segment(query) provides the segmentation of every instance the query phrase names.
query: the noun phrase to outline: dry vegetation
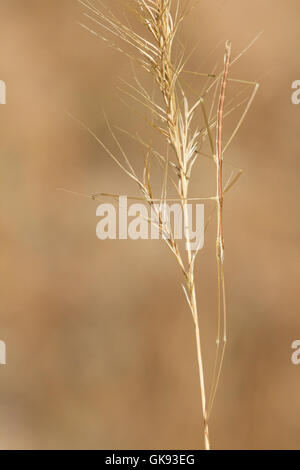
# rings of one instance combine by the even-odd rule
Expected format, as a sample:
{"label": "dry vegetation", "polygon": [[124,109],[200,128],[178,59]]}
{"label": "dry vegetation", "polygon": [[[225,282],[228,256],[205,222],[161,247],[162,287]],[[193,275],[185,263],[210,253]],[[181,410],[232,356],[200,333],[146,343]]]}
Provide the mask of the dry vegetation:
{"label": "dry vegetation", "polygon": [[[100,1],[78,0],[85,8],[84,13],[86,21],[82,25],[95,36],[104,40],[110,47],[126,55],[133,65],[133,83],[124,82],[123,94],[138,106],[143,105],[148,114],[147,121],[165,143],[165,152],[138,134],[126,134],[140,144],[144,158],[144,167],[141,175],[134,168],[123,148],[114,128],[107,122],[113,139],[118,148],[119,155],[110,150],[92,130],[85,126],[112,159],[137,186],[142,195],[135,198],[144,199],[154,212],[163,238],[174,257],[183,275],[183,288],[194,322],[201,397],[205,449],[210,450],[209,421],[220,378],[226,343],[226,301],[225,296],[223,214],[224,196],[238,180],[242,171],[233,169],[230,178],[224,181],[223,167],[224,153],[236,135],[250,107],[258,88],[257,83],[234,79],[231,75],[231,68],[253,43],[233,58],[231,44],[228,40],[225,45],[224,63],[220,70],[195,72],[188,71],[188,62],[191,54],[187,54],[179,39],[179,30],[184,19],[195,6],[195,2],[176,0],[133,0],[125,5],[120,1],[116,13]],[[215,361],[210,387],[206,386],[206,377],[201,340],[196,291],[195,264],[199,250],[193,250],[190,245],[190,223],[187,203],[193,201],[212,201],[215,206],[207,221],[207,225],[213,216],[217,216],[216,255],[218,291],[217,335]],[[210,159],[215,163],[216,193],[207,197],[200,194],[195,197],[190,196],[190,185],[195,166],[201,158]],[[175,238],[171,227],[164,223],[163,213],[165,204],[171,200],[180,200],[184,215],[185,245],[179,243]],[[234,112],[240,112],[235,127],[225,143],[223,128],[224,119]],[[161,194],[154,194],[152,168],[155,162],[160,170]],[[246,89],[226,101],[229,81],[244,85]],[[192,75],[198,79],[203,90],[192,94],[188,81]],[[108,196],[114,199],[118,196],[99,193],[92,196],[96,200]],[[149,91],[149,81],[145,74],[151,77],[153,85]],[[137,64],[140,68],[140,73],[135,72]],[[157,187],[157,175],[154,183]],[[129,18],[125,17],[125,9]]]}

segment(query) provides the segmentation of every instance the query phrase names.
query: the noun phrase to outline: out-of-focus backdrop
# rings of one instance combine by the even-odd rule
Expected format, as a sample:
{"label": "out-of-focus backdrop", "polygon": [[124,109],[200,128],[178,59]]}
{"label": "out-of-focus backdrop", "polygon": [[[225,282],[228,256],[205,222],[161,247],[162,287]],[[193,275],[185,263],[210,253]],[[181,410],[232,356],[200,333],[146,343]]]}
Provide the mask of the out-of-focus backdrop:
{"label": "out-of-focus backdrop", "polygon": [[[67,114],[72,114],[88,125],[109,145],[113,144],[102,114],[103,107],[113,125],[135,130],[136,118],[118,99],[119,76],[130,78],[131,69],[125,57],[107,47],[81,27],[84,8],[74,0],[2,0],[0,6],[0,79],[7,83],[7,105],[0,105],[0,185],[1,191],[0,244],[0,338],[7,344],[7,366],[0,366],[0,448],[5,449],[149,449],[192,449],[202,446],[200,408],[193,325],[180,284],[182,280],[175,263],[162,242],[100,241],[96,239],[96,204],[91,200],[59,191],[61,187],[84,193],[103,191],[136,194],[135,188],[84,129]],[[244,170],[243,177],[227,197],[225,218],[226,266],[229,324],[228,349],[211,423],[213,447],[220,449],[300,449],[300,368],[291,364],[291,343],[300,338],[299,294],[299,134],[300,108],[291,103],[291,82],[300,78],[299,31],[300,3],[296,0],[202,0],[180,31],[183,44],[197,48],[189,63],[189,69],[209,72],[217,58],[222,66],[225,39],[231,39],[235,56],[263,29],[264,33],[231,72],[236,78],[261,81],[261,86],[251,112],[226,156],[233,165]],[[197,265],[199,306],[208,378],[213,356],[216,322],[216,273],[214,253],[215,234],[213,224]],[[194,190],[200,196],[207,182],[214,182],[213,170],[197,168],[194,178]],[[138,157],[132,142],[122,139],[125,148],[135,162]],[[119,1],[112,0],[115,9]]]}

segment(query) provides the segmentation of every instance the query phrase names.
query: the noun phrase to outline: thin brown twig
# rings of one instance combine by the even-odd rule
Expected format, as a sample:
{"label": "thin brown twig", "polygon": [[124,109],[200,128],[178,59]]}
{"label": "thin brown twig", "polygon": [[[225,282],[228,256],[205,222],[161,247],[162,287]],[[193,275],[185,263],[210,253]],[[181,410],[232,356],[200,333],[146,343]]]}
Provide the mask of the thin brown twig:
{"label": "thin brown twig", "polygon": [[[224,267],[224,244],[223,221],[223,204],[224,200],[223,179],[223,150],[222,146],[223,128],[223,119],[225,98],[229,72],[231,53],[231,44],[228,40],[226,44],[224,62],[224,73],[222,78],[218,110],[217,126],[216,147],[216,154],[215,158],[217,175],[217,231],[216,248],[217,270],[218,294],[218,325],[216,354],[209,405],[208,413],[210,414],[218,386],[220,376],[223,363],[227,338],[226,327],[227,320],[225,292]],[[221,351],[221,357],[219,358],[220,353],[221,331],[221,317],[223,313],[223,345]]]}

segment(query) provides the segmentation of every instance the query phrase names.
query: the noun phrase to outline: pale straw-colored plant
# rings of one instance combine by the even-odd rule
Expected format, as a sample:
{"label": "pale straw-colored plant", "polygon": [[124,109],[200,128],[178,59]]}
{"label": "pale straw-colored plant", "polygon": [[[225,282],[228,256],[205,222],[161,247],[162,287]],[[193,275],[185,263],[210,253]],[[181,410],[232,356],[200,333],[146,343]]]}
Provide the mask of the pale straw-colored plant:
{"label": "pale straw-colored plant", "polygon": [[[147,83],[142,83],[137,74],[133,73],[134,83],[126,85],[125,95],[133,99],[138,105],[143,104],[151,116],[149,123],[166,142],[167,149],[164,153],[138,134],[126,133],[141,145],[145,152],[144,169],[140,177],[135,170],[108,120],[107,124],[120,153],[121,158],[111,151],[91,129],[84,126],[119,167],[135,182],[141,193],[141,197],[131,197],[145,200],[155,216],[151,222],[158,225],[163,239],[174,256],[184,278],[183,289],[194,321],[204,433],[204,448],[210,450],[209,421],[220,377],[227,338],[226,327],[226,311],[224,266],[223,207],[224,195],[235,183],[241,174],[239,170],[233,172],[225,183],[223,173],[223,156],[239,129],[250,107],[258,88],[257,83],[230,78],[230,69],[254,41],[233,59],[230,41],[225,44],[224,65],[219,73],[191,72],[185,69],[189,58],[177,38],[179,27],[190,10],[194,6],[192,2],[180,0],[132,0],[125,5],[142,27],[134,27],[129,21],[120,19],[108,5],[96,0],[79,0],[85,7],[84,15],[88,21],[81,25],[98,38],[105,40],[110,47],[126,55],[133,63],[137,64],[152,77],[158,92],[147,92]],[[191,249],[190,238],[191,226],[187,206],[190,201],[212,201],[216,204],[213,212],[217,217],[216,256],[218,287],[218,316],[216,354],[210,390],[207,394],[196,294],[195,263],[199,250]],[[215,163],[216,175],[216,193],[209,197],[190,197],[190,183],[194,166],[200,158],[209,158]],[[164,221],[164,206],[170,200],[181,202],[184,217],[185,249],[175,239],[171,226]],[[228,81],[237,82],[253,89],[247,97],[234,104],[234,99],[225,104]],[[223,119],[240,107],[242,114],[228,141],[224,145],[223,132]],[[162,189],[159,196],[154,196],[151,181],[151,158],[158,162],[162,177]],[[189,86],[185,82],[190,73],[206,81],[204,88],[192,102],[189,96]],[[119,195],[99,193],[89,196],[96,200],[107,196],[114,199]],[[170,198],[170,187],[176,189],[175,197]],[[206,152],[202,148],[207,140],[210,150]],[[212,101],[208,107],[209,95]]]}

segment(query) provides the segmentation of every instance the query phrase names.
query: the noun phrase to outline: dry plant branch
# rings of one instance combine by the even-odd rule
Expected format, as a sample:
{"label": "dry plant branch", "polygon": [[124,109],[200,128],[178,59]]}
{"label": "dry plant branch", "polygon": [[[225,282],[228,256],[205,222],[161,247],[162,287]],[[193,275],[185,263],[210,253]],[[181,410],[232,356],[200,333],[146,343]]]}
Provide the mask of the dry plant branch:
{"label": "dry plant branch", "polygon": [[[147,91],[147,87],[133,69],[133,84],[123,81],[120,90],[124,97],[144,107],[150,114],[149,124],[167,144],[166,154],[138,135],[117,129],[140,144],[144,152],[144,167],[141,177],[135,170],[110,123],[105,119],[119,156],[108,148],[88,126],[77,120],[97,141],[103,149],[125,174],[131,178],[141,192],[141,196],[130,196],[129,199],[144,200],[152,209],[156,219],[148,221],[157,224],[168,247],[174,256],[183,275],[183,289],[194,321],[200,395],[204,433],[204,448],[210,450],[209,420],[219,382],[224,356],[227,337],[226,330],[226,301],[225,297],[223,211],[224,196],[240,178],[241,171],[234,172],[224,186],[223,155],[239,130],[258,90],[258,84],[229,77],[230,68],[250,46],[245,49],[231,62],[231,44],[226,42],[224,66],[219,73],[215,70],[210,73],[184,71],[188,60],[177,38],[179,27],[194,2],[174,0],[131,0],[127,7],[144,29],[142,34],[127,20],[121,21],[110,8],[99,0],[78,0],[85,8],[85,18],[91,25],[82,25],[114,49],[124,54],[152,77],[157,91]],[[196,292],[195,263],[199,249],[193,249],[190,242],[191,224],[188,206],[190,201],[215,201],[215,207],[208,220],[207,225],[213,214],[217,212],[217,240],[216,245],[218,296],[216,356],[209,395],[207,393]],[[194,166],[201,157],[213,159],[216,166],[216,194],[208,197],[190,196],[190,185]],[[179,201],[182,207],[184,222],[185,249],[178,243],[170,226],[166,226],[163,215],[166,202]],[[250,97],[234,105],[234,99],[225,105],[228,82],[242,84],[255,87]],[[205,86],[192,103],[188,95],[188,86],[182,76],[191,73],[207,80]],[[227,143],[223,144],[223,123],[225,118],[244,105],[245,109]],[[151,183],[152,157],[158,164],[161,174],[161,191],[159,196],[155,196]],[[117,194],[99,192],[85,196],[97,200],[102,197],[118,198]],[[208,112],[206,103],[210,92],[214,93]],[[170,185],[176,190],[176,197],[169,195]],[[207,140],[210,154],[201,149]]]}

